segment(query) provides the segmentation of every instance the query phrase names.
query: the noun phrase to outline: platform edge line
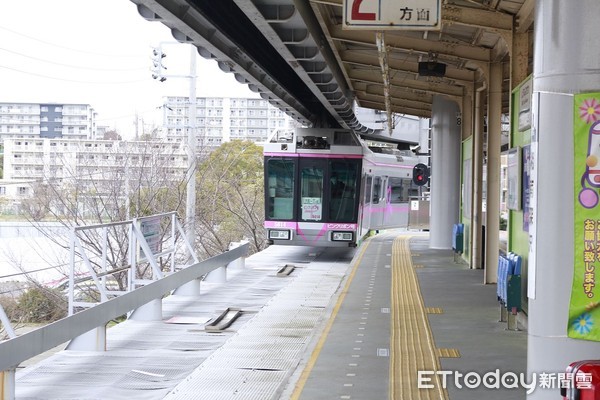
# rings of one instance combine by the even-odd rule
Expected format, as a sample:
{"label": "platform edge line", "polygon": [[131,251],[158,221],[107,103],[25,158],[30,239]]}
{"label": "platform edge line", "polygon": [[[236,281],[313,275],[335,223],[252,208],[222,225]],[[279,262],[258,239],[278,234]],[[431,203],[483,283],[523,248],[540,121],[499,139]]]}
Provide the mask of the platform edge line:
{"label": "platform edge line", "polygon": [[298,400],[300,396],[324,345],[335,320],[355,275],[365,253],[371,241],[367,239],[355,263],[343,289],[333,309],[328,322],[307,363],[301,375],[296,383],[295,388],[289,400]]}

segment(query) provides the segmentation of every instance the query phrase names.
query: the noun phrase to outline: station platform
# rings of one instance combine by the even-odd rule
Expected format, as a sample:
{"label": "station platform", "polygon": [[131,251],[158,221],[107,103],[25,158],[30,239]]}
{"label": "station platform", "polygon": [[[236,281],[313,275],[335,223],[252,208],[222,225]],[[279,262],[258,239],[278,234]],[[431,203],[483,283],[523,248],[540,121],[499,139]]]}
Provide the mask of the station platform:
{"label": "station platform", "polygon": [[[525,399],[526,395],[524,388],[488,388],[481,384],[468,386],[459,374],[466,375],[473,372],[482,378],[486,373],[498,370],[500,375],[508,372],[518,374],[526,372],[526,331],[508,331],[506,323],[499,323],[499,309],[494,285],[483,285],[483,270],[469,270],[464,264],[455,262],[451,250],[434,250],[428,248],[428,236],[391,232],[374,237],[359,254],[330,324],[296,388],[300,400],[323,399],[322,393],[328,393],[330,399],[405,399],[498,400]],[[432,371],[443,371],[446,376],[446,386],[442,381],[443,376]],[[419,370],[423,372],[419,384]]]}
{"label": "station platform", "polygon": [[[17,371],[16,399],[276,399],[313,400],[330,399],[381,400],[446,399],[454,400],[487,399],[526,399],[524,388],[487,388],[483,385],[469,385],[459,374],[474,376],[496,371],[519,374],[526,371],[526,331],[506,331],[506,323],[498,323],[499,312],[495,285],[483,285],[483,270],[469,270],[464,264],[455,262],[452,251],[428,249],[428,234],[393,230],[374,236],[357,249],[325,249],[285,246],[273,246],[248,258],[244,269],[229,272],[227,283],[202,283],[201,296],[168,296],[163,299],[163,319],[159,321],[126,321],[107,330],[107,352],[61,351],[36,364]],[[228,308],[239,308],[243,313],[230,327],[220,332],[209,332],[203,328],[216,314]],[[276,272],[285,264],[295,266],[290,275],[280,275]]]}

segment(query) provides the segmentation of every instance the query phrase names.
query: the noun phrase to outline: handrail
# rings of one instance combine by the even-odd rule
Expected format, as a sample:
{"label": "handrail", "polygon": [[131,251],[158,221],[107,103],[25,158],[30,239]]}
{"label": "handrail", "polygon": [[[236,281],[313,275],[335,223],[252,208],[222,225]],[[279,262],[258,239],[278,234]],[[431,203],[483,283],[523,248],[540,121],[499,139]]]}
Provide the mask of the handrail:
{"label": "handrail", "polygon": [[97,305],[35,330],[0,343],[0,371],[16,368],[20,363],[107,323],[111,320],[140,307],[156,299],[161,299],[164,295],[181,286],[237,259],[246,256],[249,246],[248,242],[240,246],[206,260],[196,263],[137,289]]}
{"label": "handrail", "polygon": [[[133,222],[133,218],[129,220],[112,222],[108,223],[92,224],[88,225],[84,225],[73,227],[74,231],[85,230],[100,228],[111,227],[130,224]],[[139,221],[158,217],[162,217],[175,215],[178,213],[175,211],[167,212],[140,217],[135,218]]]}

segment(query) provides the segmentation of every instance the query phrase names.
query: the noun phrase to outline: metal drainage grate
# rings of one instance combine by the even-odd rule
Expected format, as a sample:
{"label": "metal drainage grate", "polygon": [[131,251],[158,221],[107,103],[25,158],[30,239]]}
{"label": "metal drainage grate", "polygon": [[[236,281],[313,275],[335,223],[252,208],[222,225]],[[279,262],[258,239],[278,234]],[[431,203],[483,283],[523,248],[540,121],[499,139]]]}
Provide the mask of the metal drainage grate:
{"label": "metal drainage grate", "polygon": [[285,277],[290,275],[295,269],[296,268],[295,265],[290,264],[286,264],[278,270],[277,275],[279,277]]}
{"label": "metal drainage grate", "polygon": [[241,316],[242,312],[239,308],[228,308],[214,320],[210,323],[204,326],[207,332],[221,332],[229,327],[235,320]]}

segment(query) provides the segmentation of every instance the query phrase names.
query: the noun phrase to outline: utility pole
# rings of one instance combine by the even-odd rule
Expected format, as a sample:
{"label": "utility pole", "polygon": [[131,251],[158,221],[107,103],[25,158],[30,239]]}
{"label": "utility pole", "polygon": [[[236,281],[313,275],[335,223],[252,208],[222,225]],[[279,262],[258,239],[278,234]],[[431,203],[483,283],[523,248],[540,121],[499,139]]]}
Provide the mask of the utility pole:
{"label": "utility pole", "polygon": [[[196,58],[197,51],[194,45],[190,43],[190,72],[188,76],[182,75],[167,75],[162,72],[167,69],[162,63],[162,59],[167,56],[162,50],[162,42],[158,48],[153,48],[152,59],[153,63],[152,74],[152,78],[162,82],[166,81],[168,77],[187,78],[190,80],[188,108],[187,146],[188,166],[186,177],[187,181],[186,196],[186,212],[185,219],[186,237],[192,249],[195,241],[196,181],[197,157],[196,150],[197,144],[196,121],[197,102],[196,99]],[[193,261],[193,257],[190,253],[188,260],[189,264]],[[181,44],[177,42],[173,44]]]}
{"label": "utility pole", "polygon": [[197,162],[196,149],[197,145],[196,124],[196,49],[194,45],[191,45],[190,60],[190,79],[188,113],[188,122],[189,124],[187,142],[188,163],[186,209],[186,234],[188,240],[193,249],[195,238],[196,182],[196,174]]}

